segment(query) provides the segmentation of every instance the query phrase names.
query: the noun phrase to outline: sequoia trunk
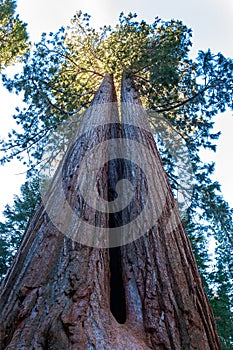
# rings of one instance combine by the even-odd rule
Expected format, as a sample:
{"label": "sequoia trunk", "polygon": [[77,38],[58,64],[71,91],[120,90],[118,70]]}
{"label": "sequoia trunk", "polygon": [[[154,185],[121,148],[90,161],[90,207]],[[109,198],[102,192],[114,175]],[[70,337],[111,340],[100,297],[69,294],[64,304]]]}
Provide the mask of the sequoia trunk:
{"label": "sequoia trunk", "polygon": [[[153,176],[153,180],[148,190],[152,196],[145,194],[145,178],[141,178],[137,183],[138,201],[133,209],[128,210],[127,216],[135,215],[135,211],[140,212],[147,197],[149,211],[145,213],[144,220],[150,220],[154,212],[157,220],[151,221],[151,229],[139,239],[122,247],[122,260],[124,276],[127,310],[127,317],[139,327],[143,327],[147,337],[148,344],[154,349],[193,349],[204,350],[221,349],[216,329],[214,317],[204,290],[192,250],[179,214],[178,207],[173,195],[152,135],[149,129],[149,125],[146,113],[142,106],[138,95],[130,78],[124,75],[122,86],[122,120],[126,140],[135,140],[144,147],[138,147],[139,157],[149,162],[147,149],[153,154],[154,160],[153,166],[147,168],[147,177]],[[134,181],[132,174],[126,170],[128,180]],[[134,126],[132,128],[132,117]]]}
{"label": "sequoia trunk", "polygon": [[[26,233],[14,262],[2,285],[1,300],[1,348],[9,350],[44,349],[62,350],[109,349],[147,350],[152,349],[197,350],[212,350],[220,348],[214,320],[182,222],[148,124],[147,118],[131,80],[124,75],[122,84],[121,122],[118,116],[115,91],[112,76],[106,75],[90,107],[85,113],[79,131],[80,138],[76,136],[70,145],[46,195],[47,199],[38,209]],[[125,178],[132,183],[133,190],[132,199],[126,207],[115,212],[108,210],[92,210],[98,204],[95,196],[92,203],[85,203],[77,181],[86,182],[79,171],[82,162],[86,161],[86,171],[90,166],[84,155],[93,151],[99,144],[103,145],[91,159],[98,171],[97,190],[106,203],[114,202],[117,182]],[[138,215],[142,220],[127,233],[128,224],[137,220]],[[138,150],[130,146],[130,140],[140,145],[138,157],[133,154]],[[107,140],[119,140],[118,151]],[[142,160],[150,165],[143,170],[138,163]],[[124,182],[122,195],[128,197],[128,191]],[[119,228],[119,235],[111,235],[111,229]],[[148,176],[155,178],[153,182],[147,183]],[[62,208],[67,201],[71,210]],[[145,202],[149,204],[150,210],[145,210]],[[54,208],[58,209],[59,217],[54,214]],[[148,151],[154,160],[148,159]],[[155,193],[154,198],[149,196],[150,192]],[[101,232],[102,236],[96,236],[96,232]],[[93,127],[86,129],[89,122]],[[77,217],[82,220],[74,223]]]}

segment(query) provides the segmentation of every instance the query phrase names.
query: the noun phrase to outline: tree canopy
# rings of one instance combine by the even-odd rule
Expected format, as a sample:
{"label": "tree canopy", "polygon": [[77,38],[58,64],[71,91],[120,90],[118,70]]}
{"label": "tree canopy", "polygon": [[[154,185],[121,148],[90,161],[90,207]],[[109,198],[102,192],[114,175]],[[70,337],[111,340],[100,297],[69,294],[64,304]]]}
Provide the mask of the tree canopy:
{"label": "tree canopy", "polygon": [[14,62],[20,59],[25,53],[29,49],[28,36],[26,29],[26,24],[20,20],[18,15],[15,15],[16,5],[16,1],[12,0],[1,0],[0,3],[0,71],[10,65]]}
{"label": "tree canopy", "polygon": [[[199,51],[196,61],[190,58],[189,53],[192,43],[192,31],[179,20],[163,21],[158,18],[150,25],[144,21],[138,22],[135,15],[120,15],[118,24],[114,27],[104,26],[98,30],[91,27],[89,15],[79,12],[74,17],[69,28],[62,28],[56,33],[43,34],[41,40],[27,56],[24,60],[24,71],[12,80],[3,75],[3,82],[8,89],[17,93],[23,92],[26,106],[22,111],[18,109],[14,117],[20,128],[11,132],[8,139],[1,142],[1,147],[4,154],[1,160],[2,164],[16,157],[29,164],[29,174],[36,173],[40,166],[43,149],[51,134],[61,122],[76,116],[88,106],[105,73],[113,74],[118,87],[123,71],[131,75],[141,96],[144,107],[149,110],[152,130],[158,113],[169,122],[185,142],[188,147],[193,170],[193,185],[192,202],[185,215],[184,222],[211,302],[214,308],[222,342],[226,349],[230,348],[232,341],[232,286],[233,269],[232,252],[233,243],[232,234],[232,211],[222,197],[219,183],[212,181],[211,175],[214,171],[214,164],[204,164],[201,159],[200,152],[203,148],[215,151],[218,134],[213,132],[213,117],[220,112],[233,108],[233,60],[217,53]],[[178,166],[166,147],[158,139],[158,144],[165,169],[175,194],[178,186],[176,167]],[[216,263],[212,270],[208,269],[210,262],[208,251],[208,239],[211,235],[216,241]]]}
{"label": "tree canopy", "polygon": [[38,179],[34,178],[32,181],[28,181],[22,185],[21,189],[21,193],[19,196],[15,196],[13,206],[7,205],[3,213],[5,218],[5,222],[0,222],[0,281],[6,273],[12,261],[12,259],[19,246],[21,240],[24,233],[27,228],[30,219],[33,215],[40,199],[40,194],[38,188]]}

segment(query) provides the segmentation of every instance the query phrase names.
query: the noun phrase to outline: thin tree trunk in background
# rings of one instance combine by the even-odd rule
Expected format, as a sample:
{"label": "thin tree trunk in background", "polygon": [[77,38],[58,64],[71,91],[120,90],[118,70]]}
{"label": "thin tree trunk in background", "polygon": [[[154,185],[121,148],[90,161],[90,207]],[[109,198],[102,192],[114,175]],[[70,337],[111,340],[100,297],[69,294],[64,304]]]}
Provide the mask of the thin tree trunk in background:
{"label": "thin tree trunk in background", "polygon": [[[83,116],[83,127],[96,120],[96,126],[84,133],[81,126],[81,137],[69,147],[62,164],[62,172],[57,172],[51,185],[46,210],[42,204],[37,211],[24,237],[18,253],[11,268],[2,285],[1,300],[1,349],[14,350],[32,349],[109,350],[189,349],[208,350],[220,349],[213,316],[206,297],[188,239],[183,228],[176,205],[152,136],[149,130],[147,118],[129,78],[124,77],[122,84],[122,96],[121,125],[116,110],[116,95],[112,78],[107,73],[88,111]],[[106,162],[113,151],[107,142],[93,161],[98,171],[97,187],[101,197],[109,201],[113,201],[118,181],[125,178],[131,181],[134,191],[132,199],[126,208],[116,213],[95,212],[82,199],[77,185],[78,171],[85,154],[92,150],[98,144],[115,138],[124,140],[123,145],[127,146],[130,140],[134,140],[145,147],[139,147],[139,156],[144,158],[144,162],[152,163],[144,149],[151,150],[153,157],[154,167],[148,168],[150,173],[142,172],[135,162],[125,161],[119,157]],[[84,242],[88,233],[78,226],[76,232],[70,231],[69,238],[60,232],[51,219],[53,213],[50,207],[55,203],[61,214],[61,224],[69,230],[72,225],[72,219],[66,212],[62,212],[62,198],[56,188],[61,173],[65,196],[71,208],[83,219],[94,223],[100,227],[110,227],[109,237],[93,237],[94,244],[104,238],[114,247],[114,239],[111,235],[111,229],[129,223],[141,213],[145,223],[145,228],[153,222],[153,211],[156,221],[147,234],[142,223],[140,238],[136,230],[128,233],[119,240],[127,245],[108,249],[87,247],[75,241]],[[152,211],[144,211],[146,198],[152,190],[156,198],[149,198],[148,202]],[[145,180],[151,174],[154,178],[154,189],[150,188]],[[130,157],[130,152],[138,151],[129,147],[126,152]]]}

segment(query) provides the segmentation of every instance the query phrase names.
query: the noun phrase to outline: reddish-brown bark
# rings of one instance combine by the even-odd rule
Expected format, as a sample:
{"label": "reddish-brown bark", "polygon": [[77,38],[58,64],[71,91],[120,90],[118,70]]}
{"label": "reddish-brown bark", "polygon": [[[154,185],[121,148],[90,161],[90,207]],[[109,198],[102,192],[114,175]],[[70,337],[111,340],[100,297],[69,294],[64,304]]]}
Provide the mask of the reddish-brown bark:
{"label": "reddish-brown bark", "polygon": [[[43,205],[39,207],[24,237],[18,253],[11,268],[2,285],[1,300],[1,348],[9,350],[38,349],[103,350],[107,349],[126,350],[168,349],[183,350],[211,350],[220,349],[213,316],[206,297],[192,252],[177,210],[176,205],[152,136],[148,128],[146,116],[129,78],[124,77],[122,84],[122,102],[127,102],[130,106],[122,105],[122,125],[118,121],[116,109],[116,96],[112,77],[106,75],[103,82],[92,103],[92,109],[84,117],[85,122],[94,117],[95,105],[108,104],[108,108],[103,108],[101,117],[106,123],[88,134],[88,139],[79,140],[68,149],[63,162],[64,189],[69,205],[88,220],[97,220],[101,227],[115,227],[123,220],[122,215],[127,215],[129,220],[142,210],[147,192],[145,175],[138,170],[136,181],[133,177],[129,164],[113,162],[105,163],[105,152],[110,152],[109,147],[103,148],[103,159],[96,159],[96,165],[101,165],[98,182],[98,188],[103,198],[110,199],[112,191],[118,179],[125,177],[133,182],[136,193],[134,199],[125,211],[110,215],[104,213],[95,218],[95,213],[83,204],[76,205],[80,194],[75,186],[78,177],[76,170],[82,157],[82,153],[91,148],[94,143],[115,137],[136,140],[147,147],[153,153],[156,164],[156,177],[154,187],[159,186],[158,192],[167,202],[160,204],[151,202],[151,206],[160,213],[152,229],[140,238],[124,246],[109,249],[84,246],[61,233],[52,222]],[[134,115],[134,129],[127,125]],[[57,196],[52,184],[49,196]],[[56,185],[56,174],[53,181]]]}
{"label": "reddish-brown bark", "polygon": [[[160,214],[156,223],[147,234],[136,241],[122,247],[122,259],[127,309],[127,319],[138,324],[138,328],[143,327],[147,337],[148,343],[153,349],[193,349],[204,350],[221,349],[216,329],[214,317],[204,290],[195,260],[179,214],[177,205],[174,198],[151,133],[150,133],[146,114],[142,107],[137,93],[133,87],[132,81],[124,75],[122,86],[122,117],[124,125],[124,131],[128,139],[134,138],[151,150],[156,160],[157,169],[151,169],[154,174],[154,188],[149,189],[154,196],[149,199],[152,209],[155,203]],[[143,178],[137,184],[139,203],[135,204],[135,211],[139,210],[143,202]],[[141,127],[132,129],[128,125],[133,115],[135,124]],[[132,209],[126,214],[130,217]],[[143,157],[143,150],[140,156]],[[156,193],[156,188],[160,189]]]}

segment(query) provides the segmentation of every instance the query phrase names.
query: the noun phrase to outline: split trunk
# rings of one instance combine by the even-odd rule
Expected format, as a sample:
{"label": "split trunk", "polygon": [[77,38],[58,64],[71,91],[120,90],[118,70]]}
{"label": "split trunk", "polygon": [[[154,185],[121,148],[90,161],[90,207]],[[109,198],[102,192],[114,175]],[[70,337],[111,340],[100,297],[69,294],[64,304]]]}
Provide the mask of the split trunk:
{"label": "split trunk", "polygon": [[[123,75],[119,118],[113,80],[107,73],[88,111],[83,115],[83,129],[89,123],[95,123],[70,145],[48,191],[46,204],[41,204],[30,224],[13,264],[2,285],[1,300],[1,349],[14,350],[32,349],[75,350],[138,349],[211,350],[220,349],[214,318],[204,290],[194,257],[152,135],[149,129],[147,118],[130,78]],[[97,198],[93,199],[93,203],[86,203],[76,183],[86,180],[79,171],[85,155],[92,151],[102,142],[102,147],[92,160],[98,170],[97,183],[97,192],[108,204],[117,198],[117,183],[124,178],[132,183],[131,199],[127,206],[116,211],[94,211]],[[62,178],[62,189],[72,213],[62,211],[63,197],[57,189],[59,178]],[[120,150],[117,157],[111,156],[112,147],[110,140],[119,140]],[[119,229],[117,237],[106,234],[106,228]],[[60,223],[52,218],[54,207],[58,210]],[[143,170],[137,163],[136,159],[150,165]],[[79,224],[75,225],[73,213],[80,218]],[[123,195],[127,192],[127,184],[123,183]],[[96,227],[100,228],[102,235],[96,236]],[[83,222],[90,224],[86,233]],[[132,146],[132,142],[139,145],[137,149]],[[133,221],[136,226],[126,226]],[[148,160],[148,153],[153,159]],[[150,176],[154,181],[148,182]]]}

